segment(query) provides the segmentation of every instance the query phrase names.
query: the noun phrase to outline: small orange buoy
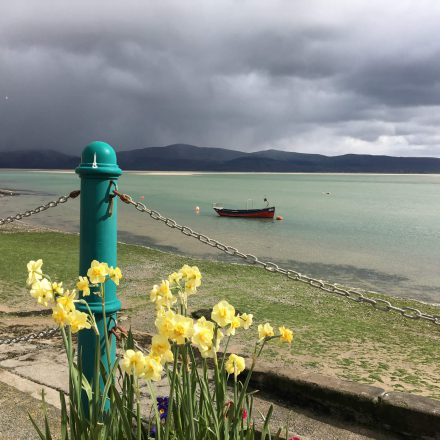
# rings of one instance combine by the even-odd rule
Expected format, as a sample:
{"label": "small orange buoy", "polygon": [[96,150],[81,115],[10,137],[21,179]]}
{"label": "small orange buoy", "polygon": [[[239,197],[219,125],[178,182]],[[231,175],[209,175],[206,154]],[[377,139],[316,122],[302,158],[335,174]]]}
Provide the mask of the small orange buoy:
{"label": "small orange buoy", "polygon": [[283,217],[282,216],[278,216],[277,215],[276,220],[283,220]]}
{"label": "small orange buoy", "polygon": [[143,200],[144,198],[144,196],[140,196],[140,199]]}

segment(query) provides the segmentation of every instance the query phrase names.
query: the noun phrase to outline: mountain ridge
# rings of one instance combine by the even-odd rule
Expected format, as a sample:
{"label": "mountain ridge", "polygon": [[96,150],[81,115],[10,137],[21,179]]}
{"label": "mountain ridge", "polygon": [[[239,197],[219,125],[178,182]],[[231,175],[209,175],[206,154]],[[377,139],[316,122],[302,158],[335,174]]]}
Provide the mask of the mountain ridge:
{"label": "mountain ridge", "polygon": [[[200,147],[188,144],[173,144],[161,147],[149,147],[117,152],[119,166],[124,170],[172,171],[265,172],[335,172],[358,173],[394,173],[401,174],[416,173],[427,174],[440,173],[440,158],[430,157],[405,157],[382,155],[356,154],[347,154],[336,156],[291,152],[273,149],[268,149],[250,153],[222,148]],[[47,149],[30,151],[26,150],[9,151],[0,153],[0,168],[39,169],[71,169],[77,167],[80,161],[80,157]]]}

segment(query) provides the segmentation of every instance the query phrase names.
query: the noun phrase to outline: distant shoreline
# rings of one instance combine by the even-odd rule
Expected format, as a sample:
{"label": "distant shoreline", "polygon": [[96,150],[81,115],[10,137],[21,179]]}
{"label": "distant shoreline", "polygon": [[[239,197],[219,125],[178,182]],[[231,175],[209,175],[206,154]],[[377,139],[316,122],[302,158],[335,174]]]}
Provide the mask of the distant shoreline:
{"label": "distant shoreline", "polygon": [[[348,175],[389,176],[435,176],[440,177],[440,173],[379,173],[357,172],[265,172],[243,171],[232,172],[222,171],[160,171],[138,170],[123,170],[124,175],[125,174],[167,176],[183,176],[206,175],[253,175],[257,174],[264,175],[343,175],[341,176]],[[25,171],[39,173],[68,174],[75,174],[75,170],[59,169],[38,169],[16,168],[0,168],[0,172],[5,171],[9,172],[13,171],[18,172]]]}

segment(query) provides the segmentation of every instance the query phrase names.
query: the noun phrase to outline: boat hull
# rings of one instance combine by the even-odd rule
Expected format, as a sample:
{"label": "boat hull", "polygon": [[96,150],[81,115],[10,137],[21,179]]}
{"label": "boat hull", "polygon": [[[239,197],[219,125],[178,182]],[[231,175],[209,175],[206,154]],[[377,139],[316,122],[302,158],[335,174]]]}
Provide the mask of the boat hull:
{"label": "boat hull", "polygon": [[213,208],[220,216],[225,217],[231,217],[254,218],[273,218],[275,211],[275,207],[270,207],[262,209],[238,210],[219,208]]}

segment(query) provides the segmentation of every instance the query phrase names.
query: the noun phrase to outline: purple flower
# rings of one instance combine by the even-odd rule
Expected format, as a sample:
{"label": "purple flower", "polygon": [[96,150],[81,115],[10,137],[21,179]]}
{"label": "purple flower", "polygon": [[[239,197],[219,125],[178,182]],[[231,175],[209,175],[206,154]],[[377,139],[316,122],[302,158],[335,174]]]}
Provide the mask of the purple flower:
{"label": "purple flower", "polygon": [[160,419],[162,420],[166,419],[166,418],[168,414],[168,410],[169,398],[167,397],[157,397],[157,406],[159,413]]}

